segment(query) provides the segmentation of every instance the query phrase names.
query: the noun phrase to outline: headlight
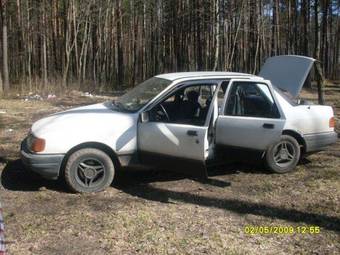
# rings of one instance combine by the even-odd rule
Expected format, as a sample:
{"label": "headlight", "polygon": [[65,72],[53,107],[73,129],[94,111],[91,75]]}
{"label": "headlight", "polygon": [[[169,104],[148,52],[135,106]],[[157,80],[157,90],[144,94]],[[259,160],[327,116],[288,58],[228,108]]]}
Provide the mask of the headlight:
{"label": "headlight", "polygon": [[35,152],[42,152],[45,148],[45,140],[41,138],[36,137],[32,134],[30,134],[27,138],[27,146],[30,151]]}

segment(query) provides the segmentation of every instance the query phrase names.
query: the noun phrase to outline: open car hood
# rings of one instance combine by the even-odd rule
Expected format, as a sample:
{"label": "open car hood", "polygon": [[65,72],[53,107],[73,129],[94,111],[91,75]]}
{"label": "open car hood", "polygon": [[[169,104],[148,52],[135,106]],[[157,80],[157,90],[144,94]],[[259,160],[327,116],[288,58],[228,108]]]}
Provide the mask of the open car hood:
{"label": "open car hood", "polygon": [[315,59],[303,56],[293,55],[284,55],[272,57],[267,59],[265,63],[261,69],[259,76],[271,81],[273,85],[283,90],[288,92],[295,98],[298,96],[313,65],[315,61]]}

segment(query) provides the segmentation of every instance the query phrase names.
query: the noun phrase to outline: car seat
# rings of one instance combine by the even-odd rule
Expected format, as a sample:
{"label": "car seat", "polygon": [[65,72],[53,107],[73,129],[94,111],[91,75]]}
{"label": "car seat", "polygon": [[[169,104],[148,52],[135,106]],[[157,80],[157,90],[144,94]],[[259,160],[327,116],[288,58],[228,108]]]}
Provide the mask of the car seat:
{"label": "car seat", "polygon": [[181,117],[180,119],[189,120],[196,119],[194,118],[199,116],[198,115],[201,109],[201,106],[198,101],[199,97],[199,93],[195,91],[189,91],[187,94],[187,100],[182,102],[180,107],[180,111],[179,113]]}

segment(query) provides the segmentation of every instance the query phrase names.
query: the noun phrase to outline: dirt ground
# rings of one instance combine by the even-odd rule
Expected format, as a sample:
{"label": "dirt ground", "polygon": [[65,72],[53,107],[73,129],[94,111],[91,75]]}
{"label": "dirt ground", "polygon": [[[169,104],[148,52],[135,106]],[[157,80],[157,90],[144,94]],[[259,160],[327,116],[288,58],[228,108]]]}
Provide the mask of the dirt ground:
{"label": "dirt ground", "polygon": [[[295,172],[283,175],[270,174],[260,165],[237,163],[211,169],[209,180],[204,182],[169,172],[159,171],[120,173],[110,188],[103,192],[94,194],[71,194],[62,182],[47,181],[25,170],[19,159],[19,146],[34,121],[49,114],[73,106],[103,101],[103,98],[80,96],[72,93],[56,100],[30,101],[15,99],[0,100],[0,173],[1,177],[0,198],[3,206],[6,230],[6,238],[9,254],[199,254],[340,254],[340,178],[339,174],[340,162],[340,142],[323,152],[310,156],[299,165]],[[244,231],[247,226],[270,227],[286,226],[295,228],[294,234],[248,234]],[[326,95],[327,103],[332,105],[337,112],[338,132],[340,120],[340,85],[327,88]],[[320,233],[298,233],[298,227],[320,227]],[[310,99],[315,99],[316,92],[304,92],[304,96]]]}

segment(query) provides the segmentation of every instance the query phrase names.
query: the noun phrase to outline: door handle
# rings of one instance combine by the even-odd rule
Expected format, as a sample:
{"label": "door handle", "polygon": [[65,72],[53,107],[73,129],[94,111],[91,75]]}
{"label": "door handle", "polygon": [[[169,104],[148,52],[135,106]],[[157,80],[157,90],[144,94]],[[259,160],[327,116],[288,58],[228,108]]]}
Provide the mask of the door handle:
{"label": "door handle", "polygon": [[197,131],[193,130],[188,130],[187,133],[188,136],[198,136],[198,135]]}
{"label": "door handle", "polygon": [[268,123],[264,123],[263,126],[263,128],[268,129],[274,129],[275,125],[273,124]]}

